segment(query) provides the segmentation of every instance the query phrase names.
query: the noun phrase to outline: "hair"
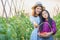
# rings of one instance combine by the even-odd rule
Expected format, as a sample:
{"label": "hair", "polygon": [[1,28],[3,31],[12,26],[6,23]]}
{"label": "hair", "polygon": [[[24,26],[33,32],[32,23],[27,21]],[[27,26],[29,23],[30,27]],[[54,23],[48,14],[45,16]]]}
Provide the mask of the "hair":
{"label": "hair", "polygon": [[[49,12],[47,10],[43,10],[42,12],[45,11],[47,12],[48,16],[48,22],[51,26],[52,28],[52,18],[50,16]],[[45,22],[45,17],[44,19],[41,12],[41,19],[41,20],[40,24],[44,22]],[[40,32],[41,32],[43,28],[43,24],[39,26],[39,28]]]}
{"label": "hair", "polygon": [[[41,4],[39,4],[37,5],[36,6],[32,8],[32,16],[35,16],[36,14],[36,10],[35,12],[36,7],[41,7],[43,12],[44,8]],[[41,11],[40,13],[42,13]],[[40,17],[40,14],[39,15]]]}

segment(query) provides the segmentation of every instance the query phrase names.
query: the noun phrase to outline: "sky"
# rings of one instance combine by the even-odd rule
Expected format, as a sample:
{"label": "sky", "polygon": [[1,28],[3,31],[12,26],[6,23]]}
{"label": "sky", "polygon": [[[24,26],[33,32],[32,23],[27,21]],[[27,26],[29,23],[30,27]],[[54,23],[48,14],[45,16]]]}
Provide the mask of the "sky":
{"label": "sky", "polygon": [[[31,13],[31,8],[37,1],[40,1],[46,9],[46,10],[48,10],[52,18],[54,15],[58,14],[54,11],[54,8],[57,10],[57,7],[59,7],[60,8],[60,0],[26,0],[24,4],[24,8],[26,10],[26,13],[28,11],[29,13]],[[27,8],[27,7],[29,7]],[[29,11],[28,10],[29,10]],[[55,13],[54,12],[55,12]]]}
{"label": "sky", "polygon": [[[32,10],[31,9],[33,5],[35,5],[36,2],[40,1],[46,9],[47,10],[48,10],[51,16],[52,17],[57,14],[56,11],[57,10],[58,10],[57,6],[58,7],[60,8],[60,0],[13,0],[14,4],[12,4],[11,9],[11,10],[14,15],[14,9],[15,11],[14,5],[15,3],[15,7],[18,9],[15,10],[18,10],[16,11],[21,10],[23,4],[23,8],[25,11],[26,12],[30,14],[31,14]],[[7,2],[5,8],[8,15],[9,17],[10,11],[9,5],[11,5],[12,1],[12,0],[8,0],[9,4]],[[1,16],[3,12],[3,7],[1,1],[1,0],[0,1],[0,12]],[[7,0],[3,0],[4,5],[5,3],[5,1]],[[24,2],[24,6],[23,3],[22,2]]]}

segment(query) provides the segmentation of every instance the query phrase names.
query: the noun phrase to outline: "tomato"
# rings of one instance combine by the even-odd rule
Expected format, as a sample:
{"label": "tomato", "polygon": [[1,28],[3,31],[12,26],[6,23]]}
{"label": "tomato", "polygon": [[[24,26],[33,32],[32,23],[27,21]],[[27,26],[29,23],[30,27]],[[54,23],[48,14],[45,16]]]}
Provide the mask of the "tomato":
{"label": "tomato", "polygon": [[48,32],[41,32],[41,34],[46,34]]}

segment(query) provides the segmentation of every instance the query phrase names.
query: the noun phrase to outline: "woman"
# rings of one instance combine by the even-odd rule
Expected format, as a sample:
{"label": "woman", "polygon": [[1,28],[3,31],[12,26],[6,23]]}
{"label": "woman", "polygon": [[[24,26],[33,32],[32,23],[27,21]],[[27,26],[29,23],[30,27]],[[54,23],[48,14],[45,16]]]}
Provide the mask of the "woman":
{"label": "woman", "polygon": [[31,17],[30,15],[30,20],[33,25],[34,29],[31,34],[30,40],[38,40],[38,39],[37,36],[38,38],[37,34],[38,30],[38,26],[40,22],[40,16],[39,18],[41,11],[42,13],[43,8],[42,4],[40,2],[36,2],[36,3],[32,8],[33,12]]}
{"label": "woman", "polygon": [[44,10],[43,12],[42,10],[41,19],[42,17],[41,21],[42,19],[40,26],[39,27],[39,31],[38,35],[40,36],[40,40],[53,40],[53,37],[52,37],[56,32],[56,24],[54,20],[52,19],[51,18],[48,11],[46,10]]}

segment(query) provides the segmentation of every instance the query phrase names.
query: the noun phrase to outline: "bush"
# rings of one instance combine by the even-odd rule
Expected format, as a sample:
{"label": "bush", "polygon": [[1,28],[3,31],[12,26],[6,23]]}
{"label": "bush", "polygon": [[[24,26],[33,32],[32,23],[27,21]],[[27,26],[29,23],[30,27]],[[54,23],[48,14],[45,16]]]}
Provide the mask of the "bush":
{"label": "bush", "polygon": [[[24,15],[23,11],[21,14],[22,15],[16,16],[11,17],[13,18],[8,18],[8,21],[6,21],[6,18],[2,17],[0,17],[0,40],[29,40],[30,39],[30,35],[33,29],[32,24],[31,24],[28,16]],[[60,37],[60,14],[54,17],[54,18],[56,22],[57,28],[58,32],[57,30],[56,37]]]}
{"label": "bush", "polygon": [[54,17],[54,19],[56,22],[57,31],[56,36],[58,38],[60,38],[60,12],[58,15]]}
{"label": "bush", "polygon": [[12,18],[8,18],[8,22],[7,23],[6,18],[2,18],[1,16],[0,20],[0,40],[29,40],[30,39],[30,35],[33,29],[32,24],[30,22],[29,17],[25,16],[23,13],[19,16],[13,16]]}

